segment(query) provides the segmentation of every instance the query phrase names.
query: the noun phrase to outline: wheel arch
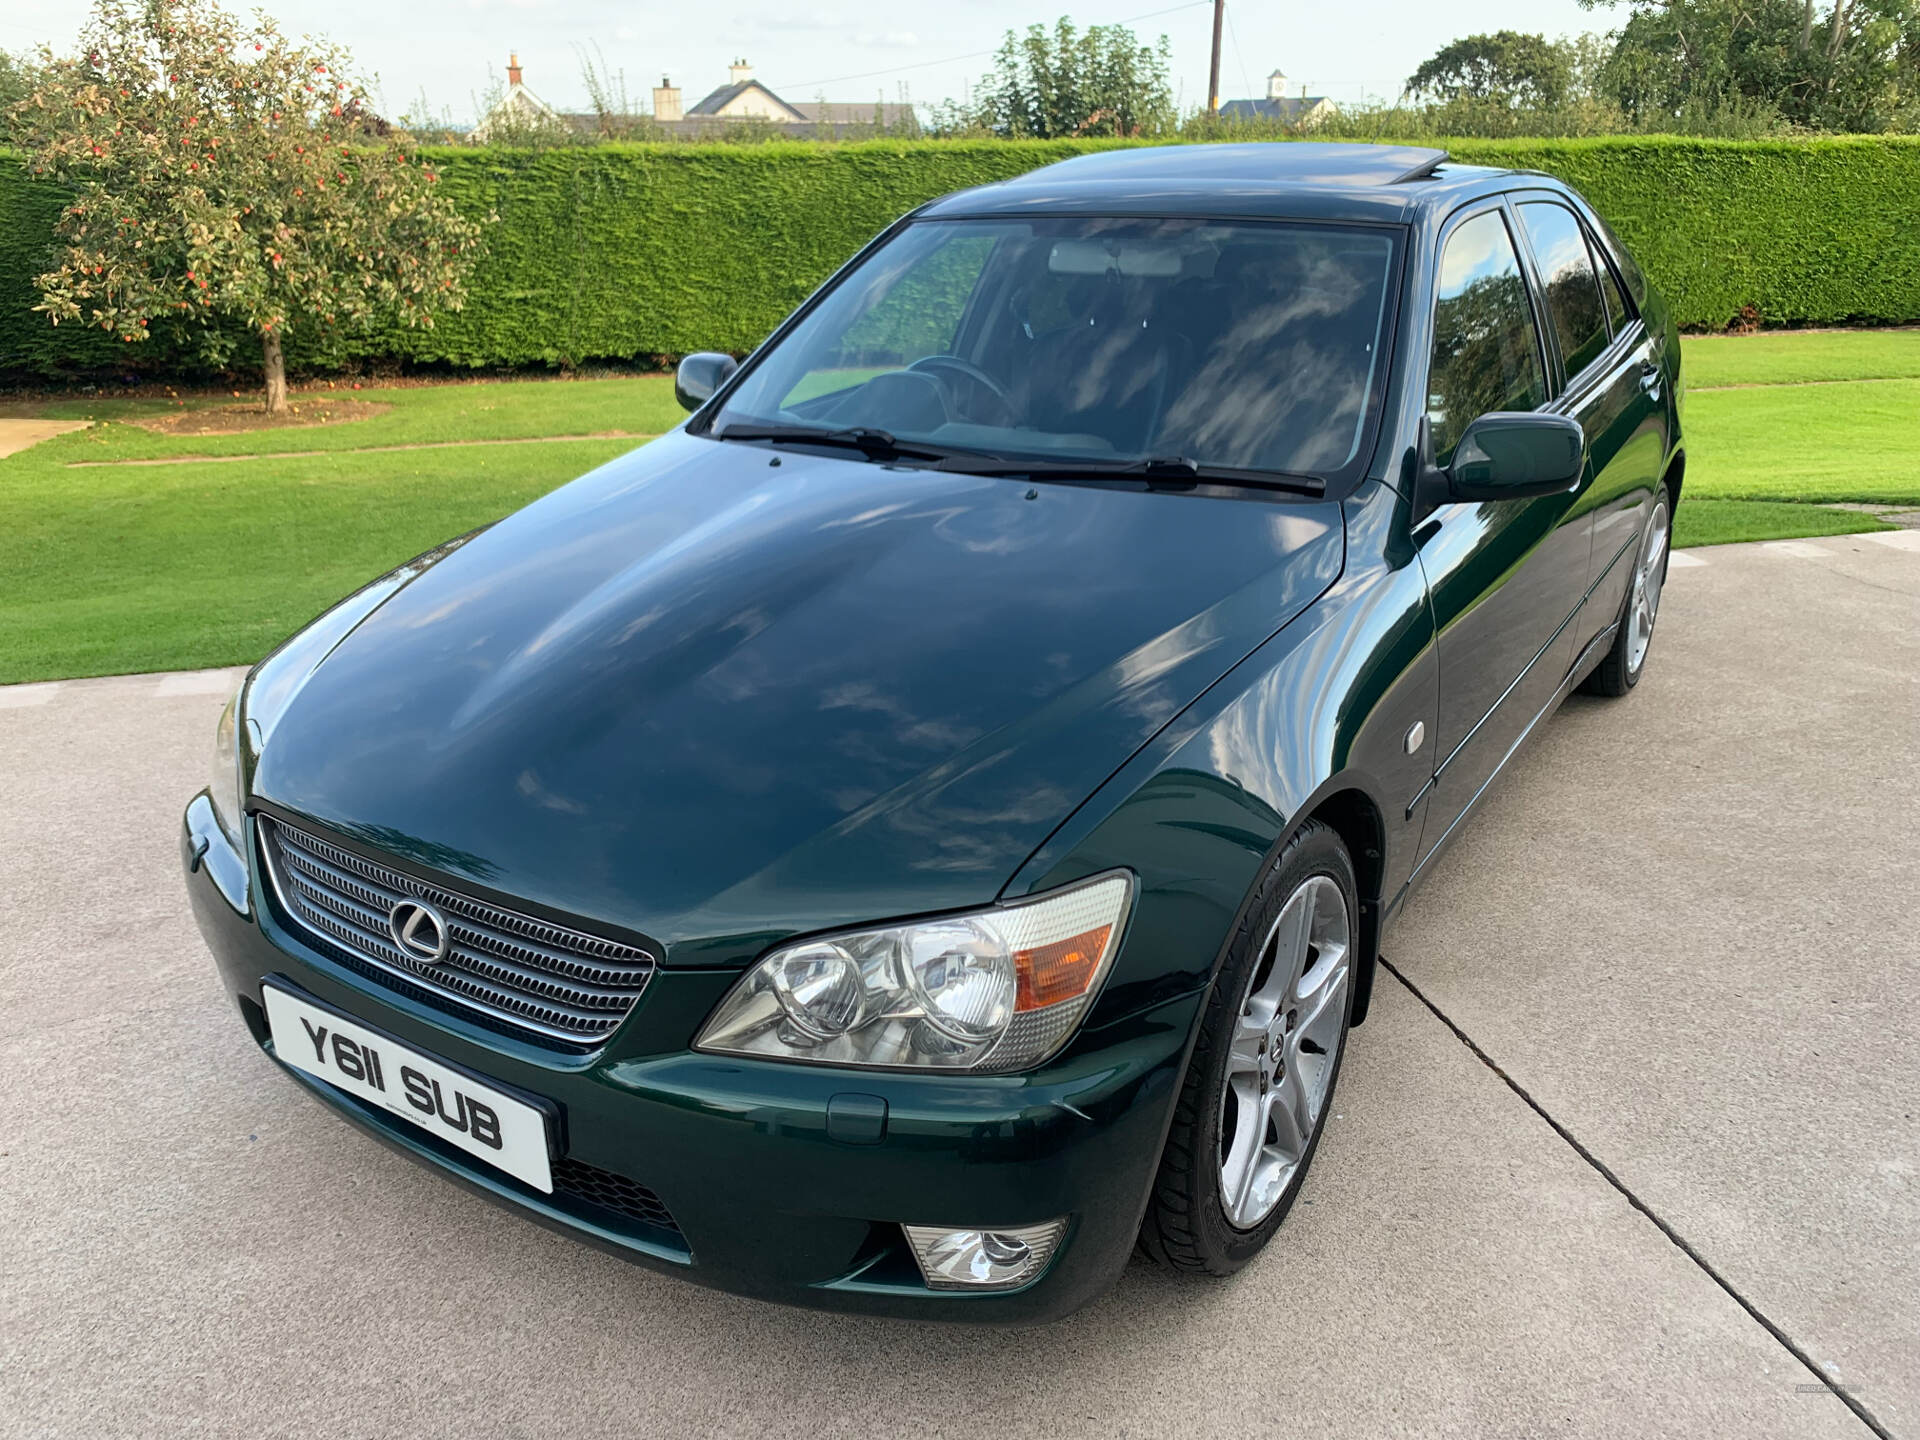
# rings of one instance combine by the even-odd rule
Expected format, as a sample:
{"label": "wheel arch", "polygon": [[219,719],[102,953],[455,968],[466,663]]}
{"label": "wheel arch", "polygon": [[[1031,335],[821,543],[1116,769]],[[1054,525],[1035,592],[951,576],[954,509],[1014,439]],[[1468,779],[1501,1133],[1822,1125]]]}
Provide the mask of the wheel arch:
{"label": "wheel arch", "polygon": [[1316,820],[1329,826],[1341,838],[1354,865],[1360,913],[1357,918],[1358,954],[1356,958],[1352,1023],[1357,1025],[1365,1019],[1369,1008],[1379,950],[1385,867],[1385,824],[1379,806],[1365,790],[1349,784],[1326,795],[1307,810],[1289,828],[1281,848],[1306,821]]}

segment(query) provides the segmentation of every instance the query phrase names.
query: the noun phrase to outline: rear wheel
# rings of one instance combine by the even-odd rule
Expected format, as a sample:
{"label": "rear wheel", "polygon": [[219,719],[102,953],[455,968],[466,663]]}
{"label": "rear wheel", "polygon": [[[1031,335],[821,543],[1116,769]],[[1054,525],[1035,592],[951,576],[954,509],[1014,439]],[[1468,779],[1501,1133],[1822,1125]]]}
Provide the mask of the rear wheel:
{"label": "rear wheel", "polygon": [[1233,1273],[1263,1249],[1299,1194],[1328,1115],[1351,1017],[1357,906],[1353,867],[1345,846],[1330,827],[1310,821],[1287,845],[1267,876],[1216,981],[1179,1101],[1141,1233],[1141,1250],[1170,1269],[1223,1275]]}
{"label": "rear wheel", "polygon": [[1652,514],[1634,559],[1634,566],[1614,643],[1603,660],[1581,687],[1589,693],[1610,697],[1622,696],[1637,684],[1645,664],[1666,578],[1671,536],[1671,508],[1668,491],[1663,484],[1656,497]]}

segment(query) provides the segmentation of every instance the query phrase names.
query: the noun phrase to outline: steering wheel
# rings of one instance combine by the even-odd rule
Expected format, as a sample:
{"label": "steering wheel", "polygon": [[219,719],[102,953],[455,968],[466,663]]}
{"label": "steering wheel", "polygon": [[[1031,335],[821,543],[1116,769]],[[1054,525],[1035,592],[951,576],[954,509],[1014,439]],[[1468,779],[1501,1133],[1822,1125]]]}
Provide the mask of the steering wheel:
{"label": "steering wheel", "polygon": [[[910,371],[929,374],[939,382],[953,400],[959,418],[972,419],[980,423],[1004,425],[1011,424],[1014,414],[1011,398],[1001,384],[979,366],[958,356],[949,354],[936,354],[923,357],[906,368]],[[969,407],[959,403],[959,387],[953,383],[955,377],[971,382],[973,386],[985,391],[992,401],[989,414],[973,414]]]}

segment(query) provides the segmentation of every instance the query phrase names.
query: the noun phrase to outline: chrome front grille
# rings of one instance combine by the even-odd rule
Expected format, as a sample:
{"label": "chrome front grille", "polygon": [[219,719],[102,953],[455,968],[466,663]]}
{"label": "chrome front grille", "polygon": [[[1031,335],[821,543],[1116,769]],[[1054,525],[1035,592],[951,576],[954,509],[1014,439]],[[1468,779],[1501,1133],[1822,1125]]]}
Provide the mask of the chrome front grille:
{"label": "chrome front grille", "polygon": [[[612,1032],[630,1012],[654,971],[655,960],[644,950],[516,913],[380,865],[319,836],[263,815],[258,824],[270,879],[287,916],[379,980],[396,980],[459,1014],[477,1012],[499,1029],[544,1041],[591,1047]],[[446,917],[451,941],[444,959],[423,961],[399,947],[388,920],[394,906],[410,899],[428,902]]]}

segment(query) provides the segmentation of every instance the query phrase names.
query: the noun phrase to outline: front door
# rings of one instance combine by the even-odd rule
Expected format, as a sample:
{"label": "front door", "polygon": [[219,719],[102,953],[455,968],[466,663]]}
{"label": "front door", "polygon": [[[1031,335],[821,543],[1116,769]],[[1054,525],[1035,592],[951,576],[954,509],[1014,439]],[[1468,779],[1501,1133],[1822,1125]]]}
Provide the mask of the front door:
{"label": "front door", "polygon": [[[1434,775],[1421,859],[1438,845],[1547,705],[1573,659],[1571,621],[1586,594],[1593,527],[1584,477],[1579,489],[1542,498],[1444,505],[1413,532],[1433,602],[1440,672]],[[1497,199],[1452,219],[1441,237],[1427,412],[1434,464],[1445,466],[1466,426],[1482,412],[1536,410],[1550,401],[1548,357],[1506,206]]]}
{"label": "front door", "polygon": [[1589,601],[1575,625],[1574,659],[1590,645],[1598,649],[1620,613],[1632,569],[1632,553],[1642,535],[1665,458],[1664,406],[1658,388],[1661,376],[1645,326],[1631,314],[1617,280],[1597,254],[1593,238],[1564,201],[1543,194],[1515,196],[1521,231],[1532,254],[1539,291],[1544,297],[1565,382],[1554,407],[1580,421],[1586,436],[1591,484],[1582,503],[1594,519]]}

